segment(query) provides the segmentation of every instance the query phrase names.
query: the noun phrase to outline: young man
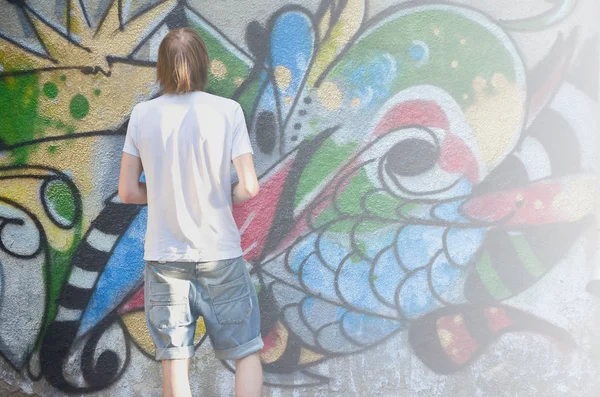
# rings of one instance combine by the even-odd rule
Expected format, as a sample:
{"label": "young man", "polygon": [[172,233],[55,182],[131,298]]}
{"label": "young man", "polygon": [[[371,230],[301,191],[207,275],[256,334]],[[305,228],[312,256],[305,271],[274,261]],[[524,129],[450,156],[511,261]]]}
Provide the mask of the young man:
{"label": "young man", "polygon": [[[260,396],[262,392],[262,370],[259,353],[263,345],[260,333],[260,317],[257,297],[242,255],[239,232],[232,215],[232,202],[243,202],[255,196],[259,189],[252,157],[252,151],[242,109],[236,102],[203,92],[207,80],[208,56],[204,42],[192,29],[171,30],[159,45],[157,76],[164,95],[153,100],[136,105],[131,114],[124,147],[119,182],[119,196],[124,203],[149,205],[144,258],[147,262],[145,269],[145,310],[147,323],[156,347],[156,359],[162,360],[164,396],[191,396],[188,371],[189,358],[194,354],[194,333],[198,317],[202,316],[218,359],[236,360],[235,388],[237,396]],[[232,190],[231,183],[231,165],[233,161],[239,181]],[[143,170],[147,183],[139,182]]]}

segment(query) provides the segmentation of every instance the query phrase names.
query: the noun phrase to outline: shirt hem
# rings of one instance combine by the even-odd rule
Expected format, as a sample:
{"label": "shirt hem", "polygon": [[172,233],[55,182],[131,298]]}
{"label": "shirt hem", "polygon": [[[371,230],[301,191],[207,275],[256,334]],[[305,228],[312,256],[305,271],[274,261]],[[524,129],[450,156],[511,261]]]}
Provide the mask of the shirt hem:
{"label": "shirt hem", "polygon": [[122,151],[129,154],[134,156],[140,158],[140,156],[139,151],[132,149],[128,147],[124,147]]}
{"label": "shirt hem", "polygon": [[245,149],[232,153],[232,160],[244,154],[250,153],[250,154],[254,155],[254,153],[252,149],[250,148],[246,149]]}
{"label": "shirt hem", "polygon": [[236,258],[242,256],[242,249],[237,249],[235,250],[226,250],[215,252],[180,252],[158,253],[149,253],[144,255],[144,261],[171,262],[201,262],[221,260]]}

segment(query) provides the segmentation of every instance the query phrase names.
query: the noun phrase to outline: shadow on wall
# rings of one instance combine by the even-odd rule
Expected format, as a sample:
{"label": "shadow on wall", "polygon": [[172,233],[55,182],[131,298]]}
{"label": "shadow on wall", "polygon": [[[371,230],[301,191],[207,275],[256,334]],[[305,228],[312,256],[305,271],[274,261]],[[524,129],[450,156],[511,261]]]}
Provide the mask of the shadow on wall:
{"label": "shadow on wall", "polygon": [[[143,317],[142,255],[147,209],[120,203],[116,195],[116,174],[106,172],[107,148],[121,145],[128,114],[136,102],[158,95],[153,76],[158,43],[172,27],[193,26],[205,40],[211,56],[209,92],[240,101],[246,113],[263,192],[252,201],[234,207],[245,257],[250,263],[261,302],[266,378],[271,385],[319,385],[329,379],[311,370],[317,363],[343,355],[369,354],[369,349],[406,330],[411,349],[433,372],[450,374],[468,366],[505,332],[538,332],[574,348],[571,334],[541,317],[503,303],[543,280],[594,220],[595,173],[595,114],[587,112],[598,100],[597,78],[591,82],[583,76],[598,76],[598,38],[583,38],[577,29],[558,37],[538,66],[527,69],[509,33],[539,31],[569,16],[576,4],[573,0],[529,19],[498,22],[471,8],[439,4],[393,6],[381,14],[367,18],[365,1],[325,1],[313,12],[293,4],[275,11],[264,25],[248,20],[245,47],[232,42],[188,3],[165,0],[124,12],[118,0],[95,12],[86,2],[69,1],[55,13],[68,16],[60,27],[27,2],[1,2],[23,35],[17,38],[0,28],[0,237],[0,354],[18,371],[25,371],[32,380],[44,379],[62,392],[91,392],[108,388],[128,371],[132,348],[141,351],[151,361],[155,352]],[[197,324],[197,347],[206,342],[202,321]]]}

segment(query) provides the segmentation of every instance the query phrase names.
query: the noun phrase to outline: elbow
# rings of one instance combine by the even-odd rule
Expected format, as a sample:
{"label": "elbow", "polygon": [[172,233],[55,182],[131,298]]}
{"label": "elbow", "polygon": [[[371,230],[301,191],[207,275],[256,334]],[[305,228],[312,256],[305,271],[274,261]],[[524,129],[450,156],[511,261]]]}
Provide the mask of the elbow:
{"label": "elbow", "polygon": [[249,198],[253,198],[257,196],[260,190],[258,183],[257,183],[247,189],[247,194]]}
{"label": "elbow", "polygon": [[235,202],[239,203],[248,201],[257,196],[259,191],[258,184],[254,185],[249,186],[238,186],[235,194],[234,192],[235,198]]}
{"label": "elbow", "polygon": [[119,191],[118,194],[120,201],[125,204],[130,204],[130,197],[123,192]]}
{"label": "elbow", "polygon": [[260,190],[259,185],[257,180],[253,182],[255,183],[248,184],[245,188],[246,192],[246,196],[250,199],[256,197],[258,194]]}
{"label": "elbow", "polygon": [[134,198],[133,199],[133,194],[125,189],[119,187],[118,192],[118,196],[122,203],[127,204],[133,204]]}

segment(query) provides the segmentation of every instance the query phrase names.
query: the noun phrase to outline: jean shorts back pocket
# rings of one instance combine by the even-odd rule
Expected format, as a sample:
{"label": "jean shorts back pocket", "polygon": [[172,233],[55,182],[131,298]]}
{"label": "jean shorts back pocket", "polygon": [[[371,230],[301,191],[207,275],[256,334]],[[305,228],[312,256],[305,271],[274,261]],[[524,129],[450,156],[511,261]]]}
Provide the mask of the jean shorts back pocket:
{"label": "jean shorts back pocket", "polygon": [[208,285],[208,289],[210,296],[213,309],[217,320],[219,324],[234,324],[243,322],[252,314],[253,306],[249,286],[245,274],[240,277],[232,281],[218,285]]}
{"label": "jean shorts back pocket", "polygon": [[149,288],[150,311],[149,316],[153,325],[160,329],[169,328],[184,325],[191,323],[191,315],[189,303],[189,281],[185,280],[178,280],[167,282],[151,282]]}

